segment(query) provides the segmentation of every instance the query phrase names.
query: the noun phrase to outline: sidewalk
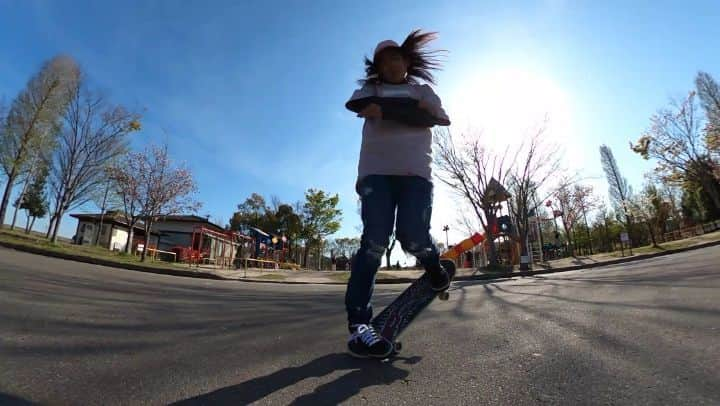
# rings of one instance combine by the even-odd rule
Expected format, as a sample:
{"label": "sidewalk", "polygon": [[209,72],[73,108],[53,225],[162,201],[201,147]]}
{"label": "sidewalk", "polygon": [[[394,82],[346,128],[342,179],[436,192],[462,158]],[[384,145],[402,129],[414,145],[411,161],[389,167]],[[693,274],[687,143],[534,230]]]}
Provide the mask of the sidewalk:
{"label": "sidewalk", "polygon": [[[0,241],[0,246],[32,253],[100,265],[146,272],[179,276],[252,282],[303,284],[329,284],[346,285],[350,271],[312,271],[308,270],[298,271],[287,270],[239,269],[235,270],[221,269],[210,266],[191,267],[187,265],[154,263],[146,264],[125,264],[81,255],[52,251],[47,249]],[[662,244],[663,248],[640,247],[633,250],[632,256],[625,252],[626,256],[621,256],[620,252],[598,254],[590,256],[565,258],[533,265],[533,269],[529,271],[514,271],[510,273],[486,273],[468,268],[458,268],[455,280],[483,280],[568,271],[622,263],[671,254],[720,244],[720,231]],[[423,271],[417,270],[384,270],[379,270],[376,281],[380,284],[401,283],[410,283],[422,275]]]}
{"label": "sidewalk", "polygon": [[[595,254],[591,256],[571,257],[535,264],[530,271],[515,271],[511,273],[486,273],[468,268],[462,268],[458,269],[455,280],[477,280],[503,278],[575,270],[622,263],[634,261],[716,245],[720,245],[720,231],[676,241],[663,244],[664,249],[654,249],[650,247],[641,247],[634,249],[631,257],[627,251],[623,257],[620,252]],[[346,284],[349,275],[349,271],[296,271],[251,269],[229,270],[207,269],[206,271],[214,274],[223,279],[257,282],[327,284]],[[378,274],[376,282],[380,284],[399,283],[410,283],[422,275],[423,271],[417,270],[389,270],[381,269]]]}

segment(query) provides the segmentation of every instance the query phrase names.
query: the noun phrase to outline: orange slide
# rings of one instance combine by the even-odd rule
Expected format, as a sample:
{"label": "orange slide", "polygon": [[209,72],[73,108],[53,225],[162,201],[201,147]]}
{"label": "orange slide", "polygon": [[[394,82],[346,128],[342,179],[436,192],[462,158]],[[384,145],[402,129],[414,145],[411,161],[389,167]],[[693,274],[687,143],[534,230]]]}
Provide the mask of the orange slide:
{"label": "orange slide", "polygon": [[450,249],[441,254],[441,258],[446,259],[455,259],[465,252],[471,249],[475,246],[483,242],[485,239],[484,234],[476,233],[469,238],[468,238],[455,245]]}

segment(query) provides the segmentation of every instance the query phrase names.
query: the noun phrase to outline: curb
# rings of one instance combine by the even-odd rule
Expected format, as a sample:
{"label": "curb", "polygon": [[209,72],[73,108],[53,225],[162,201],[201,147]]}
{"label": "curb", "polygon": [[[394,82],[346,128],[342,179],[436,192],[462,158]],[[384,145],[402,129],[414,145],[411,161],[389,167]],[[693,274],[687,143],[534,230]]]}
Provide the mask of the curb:
{"label": "curb", "polygon": [[720,240],[693,245],[686,247],[663,251],[656,253],[644,254],[612,260],[587,264],[558,268],[553,268],[537,270],[520,271],[509,273],[488,274],[475,276],[466,276],[455,278],[452,280],[459,281],[487,280],[529,276],[563,272],[607,266],[642,260],[695,250],[715,246],[720,245]]}
{"label": "curb", "polygon": [[56,252],[39,248],[31,247],[24,245],[0,241],[0,246],[24,252],[61,259],[122,269],[174,276],[191,277],[206,279],[229,280],[229,279],[213,274],[179,270],[166,268],[155,268],[139,265],[119,263],[102,259]]}
{"label": "curb", "polygon": [[[346,285],[346,282],[328,282],[316,281],[312,282],[267,280],[255,278],[227,278],[213,273],[188,271],[166,268],[153,268],[140,265],[120,263],[96,258],[62,253],[24,245],[0,241],[0,246],[24,252],[67,260],[128,270],[165,275],[206,279],[256,283],[286,284],[307,285]],[[503,279],[572,271],[626,263],[700,249],[720,245],[720,240],[649,254],[645,254],[605,261],[559,268],[553,268],[536,270],[520,271],[509,273],[486,274],[474,276],[459,276],[452,281],[474,281]],[[410,284],[417,278],[393,278],[376,280],[376,284]]]}

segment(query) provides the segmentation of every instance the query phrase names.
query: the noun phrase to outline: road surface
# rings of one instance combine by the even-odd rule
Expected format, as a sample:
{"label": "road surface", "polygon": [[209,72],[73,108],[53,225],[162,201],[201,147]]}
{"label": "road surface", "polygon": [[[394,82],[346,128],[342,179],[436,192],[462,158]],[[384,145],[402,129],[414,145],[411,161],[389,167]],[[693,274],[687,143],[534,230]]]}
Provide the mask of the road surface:
{"label": "road surface", "polygon": [[[403,356],[390,362],[351,359],[345,352],[346,331],[342,286],[263,284],[174,277],[101,267],[0,249],[0,404],[187,404],[446,404],[470,405],[487,404],[617,404],[720,405],[720,246],[616,266],[499,281],[455,283],[449,302],[434,302],[405,333]],[[376,309],[388,303],[405,286],[383,285],[376,289]]]}

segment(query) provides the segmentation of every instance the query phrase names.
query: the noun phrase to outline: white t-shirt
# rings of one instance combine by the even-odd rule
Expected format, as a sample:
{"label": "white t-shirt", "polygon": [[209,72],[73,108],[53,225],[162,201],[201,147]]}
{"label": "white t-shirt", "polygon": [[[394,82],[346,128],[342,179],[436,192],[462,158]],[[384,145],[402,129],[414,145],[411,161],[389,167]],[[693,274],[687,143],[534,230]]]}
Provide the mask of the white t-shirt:
{"label": "white t-shirt", "polygon": [[[386,175],[419,176],[432,181],[431,167],[432,159],[432,132],[430,128],[414,127],[395,121],[378,119],[365,119],[362,134],[362,141],[358,169],[358,180],[368,175]],[[432,106],[434,115],[439,118],[448,119],[447,115],[443,109],[440,100],[429,85],[399,84],[384,84],[367,84],[354,92],[350,100],[359,99],[372,96],[387,97],[408,97],[419,100],[423,100]]]}

